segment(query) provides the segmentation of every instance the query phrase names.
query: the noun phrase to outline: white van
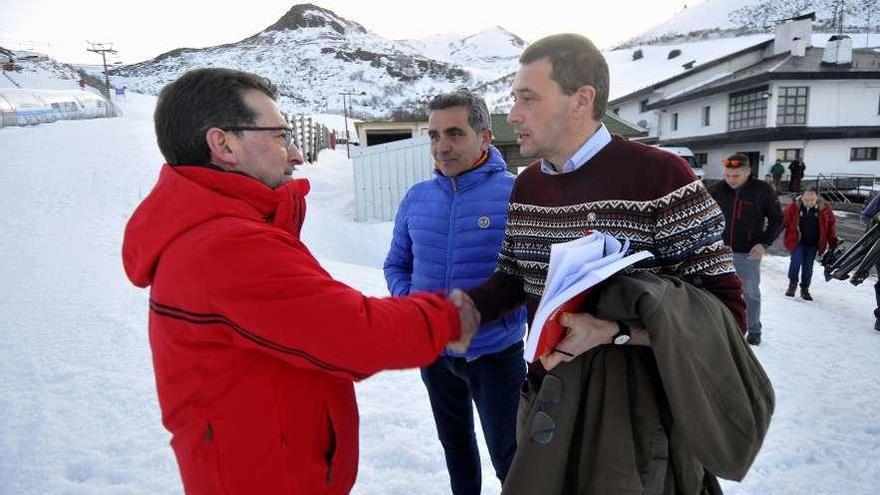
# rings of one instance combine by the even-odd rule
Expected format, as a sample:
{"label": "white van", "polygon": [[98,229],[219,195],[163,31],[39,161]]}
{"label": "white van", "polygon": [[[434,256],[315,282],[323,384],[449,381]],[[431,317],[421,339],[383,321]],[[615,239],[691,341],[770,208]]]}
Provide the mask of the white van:
{"label": "white van", "polygon": [[678,147],[656,146],[659,148],[677,155],[685,159],[690,165],[693,171],[698,178],[702,180],[704,177],[704,172],[701,164],[696,161],[694,153],[688,147]]}

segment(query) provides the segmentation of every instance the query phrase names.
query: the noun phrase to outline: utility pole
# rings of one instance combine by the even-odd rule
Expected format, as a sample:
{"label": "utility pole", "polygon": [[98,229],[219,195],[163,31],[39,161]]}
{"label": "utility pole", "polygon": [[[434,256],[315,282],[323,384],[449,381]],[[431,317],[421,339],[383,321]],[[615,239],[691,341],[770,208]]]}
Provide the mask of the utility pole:
{"label": "utility pole", "polygon": [[110,93],[110,88],[109,77],[106,58],[106,53],[111,53],[115,54],[118,52],[112,48],[112,43],[97,43],[87,42],[90,46],[87,51],[98,53],[102,56],[105,79],[105,88],[106,96],[108,100],[111,98]]}
{"label": "utility pole", "polygon": [[351,157],[350,152],[350,141],[348,124],[347,119],[348,121],[348,107],[346,103],[346,98],[348,95],[350,103],[350,96],[364,96],[367,94],[363,91],[359,93],[347,92],[338,93],[343,97],[344,112],[345,132],[346,140],[347,156],[350,160]]}

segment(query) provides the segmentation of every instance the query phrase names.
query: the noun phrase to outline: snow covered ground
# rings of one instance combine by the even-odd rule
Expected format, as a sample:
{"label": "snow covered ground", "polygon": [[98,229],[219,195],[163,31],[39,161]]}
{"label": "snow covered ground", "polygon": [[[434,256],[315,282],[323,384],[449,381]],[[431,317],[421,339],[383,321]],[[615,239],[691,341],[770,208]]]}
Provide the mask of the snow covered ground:
{"label": "snow covered ground", "polygon": [[[121,103],[125,112],[124,118],[60,122],[35,127],[0,129],[3,168],[0,188],[0,306],[0,494],[182,494],[167,432],[161,426],[146,331],[147,292],[132,287],[124,277],[119,253],[124,225],[132,210],[151,188],[163,161],[155,144],[151,116],[155,98],[130,93]],[[798,494],[880,494],[880,369],[880,333],[872,329],[873,292],[869,283],[855,288],[845,282],[823,283],[818,272],[814,284],[814,303],[785,297],[787,259],[771,257],[765,263],[763,284],[765,343],[755,350],[776,387],[777,410],[762,452],[743,484],[724,482],[726,493],[765,495]],[[361,412],[361,466],[354,494],[449,494],[442,450],[437,441],[426,395],[416,371],[382,373],[356,385]],[[391,236],[391,223],[354,223],[351,168],[343,152],[323,152],[317,165],[300,167],[297,174],[313,181],[303,237],[330,273],[372,296],[387,293],[380,268]],[[484,494],[499,493],[482,441]]]}

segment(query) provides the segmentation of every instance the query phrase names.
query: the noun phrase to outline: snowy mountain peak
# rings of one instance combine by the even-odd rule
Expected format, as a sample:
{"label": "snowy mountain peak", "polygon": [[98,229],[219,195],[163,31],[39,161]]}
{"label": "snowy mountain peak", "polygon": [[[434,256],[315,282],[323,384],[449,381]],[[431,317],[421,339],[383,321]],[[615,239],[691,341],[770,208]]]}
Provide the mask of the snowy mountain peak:
{"label": "snowy mountain peak", "polygon": [[340,34],[344,34],[350,30],[360,33],[367,33],[366,29],[358,23],[342,18],[331,11],[312,4],[298,4],[293,6],[290,10],[275,23],[268,27],[264,32],[290,30],[294,30],[302,28],[318,28],[327,26]]}
{"label": "snowy mountain peak", "polygon": [[516,70],[519,56],[528,44],[523,39],[500,26],[496,26],[461,38],[455,35],[436,35],[420,39],[403,40],[399,42],[417,53],[421,53],[436,60],[463,67],[472,72],[482,80],[492,80]]}
{"label": "snowy mountain peak", "polygon": [[466,45],[478,45],[482,48],[511,48],[519,53],[525,48],[527,44],[522,38],[500,26],[496,26],[463,38],[461,42]]}

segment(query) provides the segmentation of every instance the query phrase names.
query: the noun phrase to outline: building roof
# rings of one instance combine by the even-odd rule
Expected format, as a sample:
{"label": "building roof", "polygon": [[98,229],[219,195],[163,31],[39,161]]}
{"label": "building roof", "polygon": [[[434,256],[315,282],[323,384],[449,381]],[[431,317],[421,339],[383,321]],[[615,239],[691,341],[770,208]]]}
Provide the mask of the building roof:
{"label": "building roof", "polygon": [[766,127],[738,130],[715,134],[686,137],[670,138],[661,138],[658,143],[669,146],[687,146],[694,148],[742,143],[799,140],[880,138],[880,127],[874,126],[800,127],[785,126],[783,127]]}
{"label": "building roof", "polygon": [[695,73],[708,69],[721,64],[745,54],[754,51],[760,51],[773,44],[774,40],[770,39],[707,62],[696,66],[679,74],[649,85],[638,90],[609,101],[607,105],[612,106],[633,98],[650,94],[662,87],[684,78],[688,77]]}
{"label": "building roof", "polygon": [[[627,138],[643,136],[647,135],[647,130],[641,128],[611,113],[606,113],[602,120],[608,129],[610,133],[620,135]],[[494,138],[493,143],[497,145],[503,145],[516,143],[516,136],[512,127],[507,121],[507,114],[492,114],[491,119]]]}
{"label": "building roof", "polygon": [[880,53],[871,48],[853,50],[851,64],[843,65],[822,64],[823,48],[811,47],[806,49],[804,57],[796,57],[787,52],[766,58],[750,66],[702,85],[649,104],[647,109],[655,109],[715,94],[744,89],[774,80],[867,79],[880,79]]}
{"label": "building roof", "polygon": [[[354,121],[355,128],[359,130],[362,127],[372,127],[378,125],[406,125],[410,126],[416,124],[423,124],[427,122],[423,120],[369,120],[367,121]],[[353,118],[349,117],[351,120],[355,120]]]}

